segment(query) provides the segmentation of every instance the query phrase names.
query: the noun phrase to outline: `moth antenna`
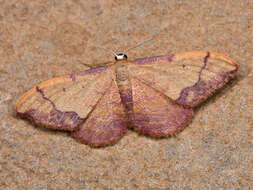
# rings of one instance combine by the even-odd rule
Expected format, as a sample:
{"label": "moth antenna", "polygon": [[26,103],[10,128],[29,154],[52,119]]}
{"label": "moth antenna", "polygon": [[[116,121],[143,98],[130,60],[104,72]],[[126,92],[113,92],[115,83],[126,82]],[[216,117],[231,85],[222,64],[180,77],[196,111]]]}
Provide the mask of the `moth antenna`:
{"label": "moth antenna", "polygon": [[[151,38],[146,40],[145,40],[133,47],[131,47],[127,49],[124,51],[122,52],[126,52],[130,50],[134,49],[141,46],[142,45],[154,39],[154,37]],[[118,57],[120,55],[118,54],[114,51],[113,50],[109,50],[111,53],[112,52],[115,57]],[[108,49],[101,47],[97,47],[102,49],[104,49],[102,50],[108,51],[108,50]]]}
{"label": "moth antenna", "polygon": [[142,42],[133,47],[129,48],[124,51],[125,53],[130,50],[134,49],[141,46],[142,45],[154,39],[154,37],[151,38],[146,40],[145,40]]}
{"label": "moth antenna", "polygon": [[101,47],[97,47],[100,48],[106,51],[111,51],[109,52],[113,53],[114,56],[117,56],[117,53],[116,53],[112,50],[109,49],[109,50],[105,48]]}

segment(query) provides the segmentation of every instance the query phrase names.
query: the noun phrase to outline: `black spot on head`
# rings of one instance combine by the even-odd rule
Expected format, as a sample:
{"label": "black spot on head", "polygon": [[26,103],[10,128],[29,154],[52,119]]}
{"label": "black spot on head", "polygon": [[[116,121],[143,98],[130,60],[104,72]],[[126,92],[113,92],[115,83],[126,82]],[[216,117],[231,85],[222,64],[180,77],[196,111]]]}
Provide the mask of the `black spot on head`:
{"label": "black spot on head", "polygon": [[115,60],[127,60],[127,58],[128,58],[126,54],[120,53],[115,56]]}

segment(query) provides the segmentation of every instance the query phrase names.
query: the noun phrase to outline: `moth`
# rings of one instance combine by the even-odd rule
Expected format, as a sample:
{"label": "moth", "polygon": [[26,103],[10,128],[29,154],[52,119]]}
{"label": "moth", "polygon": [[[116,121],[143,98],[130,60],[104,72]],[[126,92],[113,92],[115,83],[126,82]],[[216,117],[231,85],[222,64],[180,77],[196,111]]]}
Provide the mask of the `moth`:
{"label": "moth", "polygon": [[128,127],[135,129],[138,133],[154,137],[167,137],[180,131],[190,122],[193,115],[193,108],[205,100],[217,90],[235,76],[240,66],[230,58],[218,53],[203,51],[195,51],[164,56],[161,56],[138,59],[130,62],[125,54],[116,54],[115,61],[107,65],[89,69],[82,72],[50,79],[35,86],[22,96],[15,107],[16,115],[27,119],[38,125],[60,130],[70,131],[76,139],[93,147],[100,147],[113,144],[119,140],[126,132]]}

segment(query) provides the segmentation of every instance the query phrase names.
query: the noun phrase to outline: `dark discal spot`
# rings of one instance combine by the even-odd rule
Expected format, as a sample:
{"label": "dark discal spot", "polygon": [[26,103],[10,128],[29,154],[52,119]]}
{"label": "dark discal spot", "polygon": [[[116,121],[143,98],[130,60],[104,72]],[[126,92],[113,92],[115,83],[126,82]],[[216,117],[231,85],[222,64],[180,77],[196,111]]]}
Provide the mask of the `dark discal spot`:
{"label": "dark discal spot", "polygon": [[172,62],[174,55],[172,55],[170,56],[167,57],[168,62]]}
{"label": "dark discal spot", "polygon": [[185,68],[185,65],[183,63],[182,67]]}
{"label": "dark discal spot", "polygon": [[65,88],[62,89],[64,93],[66,90],[66,88]]}
{"label": "dark discal spot", "polygon": [[79,117],[77,113],[72,111],[61,111],[57,109],[53,101],[46,97],[42,89],[40,89],[37,85],[36,90],[36,91],[41,94],[42,98],[47,101],[52,105],[52,109],[48,113],[44,113],[40,111],[35,109],[31,109],[23,113],[19,112],[18,111],[18,115],[24,118],[27,118],[33,122],[40,125],[50,126],[55,128],[59,128],[67,130],[73,130],[79,126],[84,120],[83,118]]}
{"label": "dark discal spot", "polygon": [[219,88],[231,78],[232,78],[238,69],[238,68],[229,72],[223,72],[219,73],[216,77],[209,81],[205,81],[201,80],[201,74],[204,69],[205,69],[208,59],[210,55],[208,51],[208,53],[204,59],[204,64],[199,73],[199,77],[197,82],[192,86],[187,87],[182,90],[179,97],[176,101],[178,103],[187,106],[192,107],[199,103],[200,101],[204,100],[213,92],[217,89]]}

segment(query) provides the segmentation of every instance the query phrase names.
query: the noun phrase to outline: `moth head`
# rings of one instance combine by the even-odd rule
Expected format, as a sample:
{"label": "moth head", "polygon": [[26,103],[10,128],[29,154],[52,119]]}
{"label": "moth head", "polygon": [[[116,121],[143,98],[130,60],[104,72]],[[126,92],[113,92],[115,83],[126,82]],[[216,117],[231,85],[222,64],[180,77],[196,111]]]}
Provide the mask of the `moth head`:
{"label": "moth head", "polygon": [[127,55],[122,53],[118,54],[115,55],[115,60],[118,61],[123,60],[127,60]]}

